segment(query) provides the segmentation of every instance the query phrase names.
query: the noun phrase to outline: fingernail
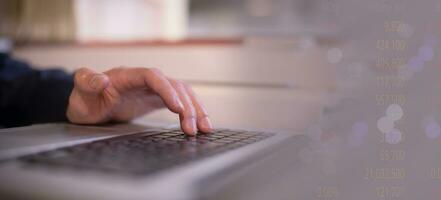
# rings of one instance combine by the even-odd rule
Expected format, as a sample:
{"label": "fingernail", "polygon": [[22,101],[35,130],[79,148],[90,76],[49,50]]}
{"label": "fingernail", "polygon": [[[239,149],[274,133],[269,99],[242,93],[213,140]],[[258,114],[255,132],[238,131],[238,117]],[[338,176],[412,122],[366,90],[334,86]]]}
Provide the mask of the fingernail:
{"label": "fingernail", "polygon": [[192,135],[195,135],[197,131],[196,120],[193,118],[185,120],[186,124],[186,126],[191,130],[189,130]]}
{"label": "fingernail", "polygon": [[99,89],[101,82],[100,80],[102,75],[93,75],[93,76],[90,82],[90,87],[93,89]]}
{"label": "fingernail", "polygon": [[212,124],[209,118],[207,117],[205,117],[201,119],[201,123],[203,127],[204,125],[205,129],[206,130],[212,130],[213,128]]}

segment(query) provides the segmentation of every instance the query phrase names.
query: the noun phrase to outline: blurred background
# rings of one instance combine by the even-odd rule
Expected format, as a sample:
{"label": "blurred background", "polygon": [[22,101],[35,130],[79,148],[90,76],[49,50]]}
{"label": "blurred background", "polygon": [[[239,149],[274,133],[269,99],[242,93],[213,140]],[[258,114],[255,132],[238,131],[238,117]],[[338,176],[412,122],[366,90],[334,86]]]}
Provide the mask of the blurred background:
{"label": "blurred background", "polygon": [[234,38],[246,36],[286,36],[330,33],[335,32],[330,15],[322,10],[330,12],[335,3],[330,0],[315,0],[311,1],[299,0],[227,0],[223,1],[213,0],[132,0],[128,1],[112,0],[108,1],[102,0],[63,0],[59,1],[53,0],[2,0],[2,33],[22,42],[29,41],[56,41],[61,42],[70,41],[93,42],[124,41],[153,40],[166,40],[171,41],[192,38],[206,39],[221,38]]}

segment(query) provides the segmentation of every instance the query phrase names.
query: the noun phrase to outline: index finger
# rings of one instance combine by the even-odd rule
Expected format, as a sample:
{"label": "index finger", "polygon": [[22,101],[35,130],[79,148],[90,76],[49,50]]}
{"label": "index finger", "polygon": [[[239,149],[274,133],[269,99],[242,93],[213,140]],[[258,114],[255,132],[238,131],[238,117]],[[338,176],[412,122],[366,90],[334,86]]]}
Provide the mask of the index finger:
{"label": "index finger", "polygon": [[181,102],[177,93],[168,80],[162,73],[160,70],[153,68],[128,68],[126,69],[122,68],[118,73],[121,82],[114,83],[114,87],[124,90],[127,90],[139,88],[147,88],[158,95],[164,102],[167,107],[174,113],[181,113],[184,108],[182,102]]}

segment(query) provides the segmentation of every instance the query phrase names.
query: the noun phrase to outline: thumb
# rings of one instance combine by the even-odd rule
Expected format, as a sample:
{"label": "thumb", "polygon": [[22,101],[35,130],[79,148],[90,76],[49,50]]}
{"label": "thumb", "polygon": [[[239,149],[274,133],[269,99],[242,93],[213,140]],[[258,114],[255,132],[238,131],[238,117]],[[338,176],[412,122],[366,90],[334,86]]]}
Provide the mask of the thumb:
{"label": "thumb", "polygon": [[91,69],[87,68],[81,68],[75,72],[74,79],[75,87],[79,89],[79,91],[91,94],[97,94],[103,91],[109,84],[109,80],[108,76],[103,73],[97,72]]}

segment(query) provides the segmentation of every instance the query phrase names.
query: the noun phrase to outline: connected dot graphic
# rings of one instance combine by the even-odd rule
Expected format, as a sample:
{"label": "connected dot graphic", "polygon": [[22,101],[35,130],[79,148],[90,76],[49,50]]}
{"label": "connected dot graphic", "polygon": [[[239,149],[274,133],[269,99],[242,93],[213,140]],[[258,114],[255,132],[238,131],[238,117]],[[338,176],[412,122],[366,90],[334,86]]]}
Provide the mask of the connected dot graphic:
{"label": "connected dot graphic", "polygon": [[403,111],[400,105],[396,104],[393,104],[389,105],[386,111],[386,117],[390,119],[391,120],[395,121],[400,120],[403,116]]}
{"label": "connected dot graphic", "polygon": [[387,133],[393,130],[394,126],[394,121],[389,118],[385,116],[381,117],[377,122],[377,126],[379,130],[383,133]]}
{"label": "connected dot graphic", "polygon": [[396,104],[391,104],[387,107],[386,111],[385,116],[381,117],[377,122],[377,128],[383,133],[385,138],[385,142],[389,144],[397,144],[401,142],[402,140],[402,134],[400,130],[395,127],[395,122],[399,120],[403,117],[404,113],[402,108],[400,105]]}
{"label": "connected dot graphic", "polygon": [[402,138],[402,134],[399,129],[394,128],[393,130],[385,134],[385,139],[386,143],[391,144],[399,144],[397,143],[401,142]]}

